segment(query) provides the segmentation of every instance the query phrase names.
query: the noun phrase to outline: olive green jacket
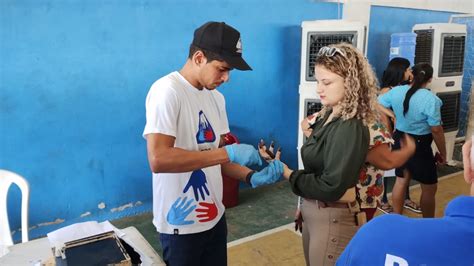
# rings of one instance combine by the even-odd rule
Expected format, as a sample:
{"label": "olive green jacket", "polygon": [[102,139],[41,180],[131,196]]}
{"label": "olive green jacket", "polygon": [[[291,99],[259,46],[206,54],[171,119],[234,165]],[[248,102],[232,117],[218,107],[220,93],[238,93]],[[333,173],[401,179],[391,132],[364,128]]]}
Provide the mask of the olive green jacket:
{"label": "olive green jacket", "polygon": [[360,120],[356,119],[343,120],[342,118],[336,117],[323,127],[331,112],[327,112],[325,116],[318,119],[312,127],[312,133],[303,145],[301,149],[301,153],[304,169],[295,171],[291,174],[289,179],[292,190],[295,194],[306,198],[319,200],[328,202],[337,201],[345,192],[349,188],[355,186],[358,181],[360,171],[365,161],[368,150],[370,134],[368,128]]}

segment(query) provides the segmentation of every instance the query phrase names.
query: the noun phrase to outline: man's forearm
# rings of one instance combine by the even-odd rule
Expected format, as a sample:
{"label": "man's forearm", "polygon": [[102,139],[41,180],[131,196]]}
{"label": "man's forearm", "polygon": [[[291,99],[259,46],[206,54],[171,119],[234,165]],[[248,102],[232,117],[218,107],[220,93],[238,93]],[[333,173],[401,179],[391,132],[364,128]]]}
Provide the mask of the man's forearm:
{"label": "man's forearm", "polygon": [[188,172],[207,167],[230,162],[227,153],[224,148],[205,151],[190,151],[173,147],[156,153],[160,155],[154,155],[149,152],[148,155],[151,171],[155,173],[171,173]]}
{"label": "man's forearm", "polygon": [[238,164],[232,163],[228,162],[230,163],[225,163],[221,165],[222,174],[229,177],[236,179],[240,181],[246,182],[246,178],[247,176],[252,170],[244,166],[242,166]]}

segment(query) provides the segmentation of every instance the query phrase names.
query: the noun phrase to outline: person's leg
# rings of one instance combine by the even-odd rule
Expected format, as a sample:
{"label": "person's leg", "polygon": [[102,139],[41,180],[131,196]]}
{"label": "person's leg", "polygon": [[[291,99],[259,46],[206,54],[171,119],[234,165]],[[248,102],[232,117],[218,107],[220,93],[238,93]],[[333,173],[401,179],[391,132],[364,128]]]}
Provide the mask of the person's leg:
{"label": "person's leg", "polygon": [[310,238],[309,227],[309,223],[304,220],[303,224],[302,237],[302,241],[304,254],[306,265],[309,266],[309,246]]}
{"label": "person's leg", "polygon": [[421,214],[421,209],[420,207],[415,201],[411,200],[410,195],[410,183],[409,183],[406,189],[404,205],[403,207],[411,211],[419,214],[420,212]]}
{"label": "person's leg", "polygon": [[159,237],[163,250],[163,259],[166,265],[180,266],[193,265],[200,265],[201,257],[203,251],[203,247],[202,242],[205,242],[204,234],[205,233],[189,234],[184,235],[162,234],[160,233]]}
{"label": "person's leg", "polygon": [[406,188],[408,185],[410,181],[410,175],[408,171],[404,169],[403,173],[403,177],[396,176],[396,180],[392,192],[392,200],[393,212],[398,214],[402,214],[403,212],[403,208],[405,196]]}
{"label": "person's leg", "polygon": [[420,207],[415,201],[411,200],[410,195],[410,183],[408,183],[405,195],[405,199],[403,207],[415,213],[419,214],[421,213],[421,209]]}
{"label": "person's leg", "polygon": [[381,201],[381,205],[379,206],[378,207],[379,210],[384,213],[392,213],[393,211],[393,209],[388,200],[387,194],[388,188],[388,176],[384,176],[383,179],[383,188],[384,186],[383,195]]}
{"label": "person's leg", "polygon": [[207,242],[203,242],[204,249],[201,261],[201,265],[217,265],[215,266],[223,265],[223,266],[227,265],[227,228],[225,216],[224,214],[220,221],[217,223],[215,227],[208,231],[209,233],[209,237]]}
{"label": "person's leg", "polygon": [[437,169],[431,146],[432,142],[432,134],[427,135],[419,136],[418,137],[417,151],[415,153],[413,163],[409,168],[413,179],[419,182],[421,186],[421,194],[420,199],[421,211],[424,218],[430,218],[434,217],[435,209],[435,196],[437,189]]}
{"label": "person's leg", "polygon": [[383,178],[383,182],[384,190],[382,200],[381,200],[383,204],[388,203],[387,192],[388,185],[388,181],[387,178],[389,177],[384,176]]}
{"label": "person's leg", "polygon": [[433,218],[435,213],[435,196],[437,189],[437,184],[421,184],[421,190],[422,192],[420,198],[420,202],[422,213],[424,218]]}
{"label": "person's leg", "polygon": [[[328,238],[325,242],[321,240],[323,248],[325,247],[326,253],[324,257],[324,266],[333,266],[359,228],[356,224],[355,214],[350,212],[349,209],[335,208],[328,208],[330,212],[330,217]],[[314,264],[317,265],[322,265],[320,264]]]}
{"label": "person's leg", "polygon": [[[396,179],[392,191],[392,202],[393,212],[398,214],[402,214],[406,191],[410,181],[411,177],[407,170],[407,166],[410,160],[400,167],[395,169]],[[400,141],[404,133],[400,131],[396,130],[393,135],[394,143],[391,150],[398,150],[401,148]]]}
{"label": "person's leg", "polygon": [[405,201],[411,201],[409,193],[409,189],[410,185],[409,183],[406,188],[405,195]]}
{"label": "person's leg", "polygon": [[325,259],[327,244],[329,240],[329,223],[330,219],[329,212],[329,208],[320,208],[316,200],[309,200],[305,199],[301,207],[304,222],[303,227],[303,241],[306,265],[309,266],[323,265]]}

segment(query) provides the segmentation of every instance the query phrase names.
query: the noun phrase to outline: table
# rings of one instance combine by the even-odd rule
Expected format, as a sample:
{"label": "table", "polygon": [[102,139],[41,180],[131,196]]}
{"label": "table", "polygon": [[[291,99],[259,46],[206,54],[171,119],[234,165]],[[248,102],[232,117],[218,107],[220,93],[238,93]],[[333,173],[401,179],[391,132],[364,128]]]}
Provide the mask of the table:
{"label": "table", "polygon": [[[40,265],[40,262],[44,262],[53,256],[50,244],[46,236],[43,238],[38,239],[8,247],[10,252],[0,258],[0,265],[10,266],[31,265]],[[142,265],[149,265],[158,266],[165,265],[161,258],[135,227],[131,226],[124,229],[120,229],[125,235],[121,238],[134,248],[137,253],[139,253],[142,261]]]}

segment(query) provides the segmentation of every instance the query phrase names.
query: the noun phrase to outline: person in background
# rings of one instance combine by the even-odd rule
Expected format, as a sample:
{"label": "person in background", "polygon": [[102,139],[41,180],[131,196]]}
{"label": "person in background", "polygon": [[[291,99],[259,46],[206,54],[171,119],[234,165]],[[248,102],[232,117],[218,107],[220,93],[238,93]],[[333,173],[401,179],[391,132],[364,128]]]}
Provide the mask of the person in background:
{"label": "person in background", "polygon": [[358,181],[359,173],[364,164],[370,141],[370,135],[367,125],[376,120],[376,115],[373,111],[376,105],[376,78],[370,66],[362,53],[349,44],[339,44],[322,47],[319,51],[315,61],[315,77],[318,84],[316,91],[320,97],[323,108],[318,114],[311,128],[311,132],[307,140],[301,148],[301,152],[304,169],[292,170],[284,164],[284,176],[290,183],[292,191],[297,195],[304,198],[301,208],[302,216],[305,224],[303,228],[303,248],[307,265],[333,265],[339,255],[358,227],[355,221],[355,216],[360,212],[359,207],[355,199],[349,203],[338,202],[348,189],[355,186]]}
{"label": "person in background", "polygon": [[[413,66],[413,72],[414,78],[411,85],[399,86],[378,97],[381,108],[392,108],[396,116],[395,130],[393,137],[395,141],[394,149],[400,148],[400,140],[403,134],[407,133],[416,139],[416,149],[415,153],[404,166],[396,169],[396,174],[397,178],[392,193],[392,200],[394,212],[400,214],[403,212],[403,207],[406,189],[409,183],[412,178],[420,182],[422,191],[420,201],[423,217],[434,217],[435,207],[435,196],[437,188],[437,174],[436,163],[445,163],[446,151],[444,132],[442,125],[440,109],[442,104],[441,100],[427,88],[433,76],[433,68],[429,64],[423,63]],[[433,139],[439,151],[439,158],[436,162],[431,146]]]}
{"label": "person in background", "polygon": [[401,148],[397,150],[392,150],[393,140],[390,133],[386,129],[382,122],[376,122],[369,125],[370,135],[370,144],[365,164],[360,173],[359,177],[359,181],[356,186],[357,190],[357,199],[360,205],[361,210],[365,212],[368,221],[372,219],[377,209],[382,203],[382,197],[386,189],[383,183],[383,178],[385,170],[401,167],[415,152],[416,145],[413,138],[406,134],[401,142]]}
{"label": "person in background", "polygon": [[237,30],[223,22],[208,22],[195,30],[188,58],[180,71],[173,72],[157,80],[151,87],[146,99],[146,123],[143,135],[147,141],[148,162],[153,173],[153,222],[160,234],[160,240],[163,250],[163,259],[167,265],[227,265],[227,230],[222,199],[222,174],[248,183],[253,187],[274,183],[280,179],[283,169],[282,162],[274,161],[257,173],[244,165],[262,164],[257,150],[253,146],[242,144],[235,144],[221,147],[223,134],[229,132],[228,124],[223,105],[223,97],[215,88],[228,81],[231,69],[252,70],[242,57],[242,46],[240,34]]}
{"label": "person in background", "polygon": [[[391,265],[405,266],[412,265],[474,265],[474,253],[472,248],[474,241],[474,165],[472,155],[472,141],[468,140],[463,146],[464,178],[470,186],[470,196],[458,196],[449,202],[445,210],[445,216],[441,218],[432,218],[424,219],[407,217],[395,214],[384,215],[377,217],[362,227],[357,233],[339,258],[336,265],[340,266]],[[367,252],[367,247],[375,244],[377,248]]]}
{"label": "person in background", "polygon": [[[369,150],[366,159],[366,161],[359,174],[359,181],[356,186],[356,198],[360,206],[361,211],[365,212],[367,221],[372,219],[378,206],[382,205],[382,196],[385,190],[382,180],[385,170],[391,169],[402,166],[414,153],[416,146],[413,138],[405,135],[403,148],[396,150],[392,150],[393,139],[383,123],[376,121],[368,126],[370,134],[370,139]],[[314,122],[318,114],[316,113],[303,120],[300,124],[305,136],[309,137],[312,131],[311,126]],[[299,207],[295,215],[295,229],[302,231],[303,221]]]}
{"label": "person in background", "polygon": [[[397,57],[392,59],[391,59],[382,75],[380,95],[385,93],[397,86],[409,84],[413,81],[413,75],[410,66],[410,62],[407,58]],[[388,200],[387,196],[388,180],[386,175],[383,179],[384,190],[381,204],[378,209],[386,214],[394,211]],[[406,187],[404,207],[405,208],[416,213],[421,213],[421,208],[417,203],[411,200],[409,193],[409,186]],[[381,119],[384,123],[390,132],[393,132],[395,121],[393,111],[388,115],[381,113]],[[391,176],[390,171],[385,173]]]}
{"label": "person in background", "polygon": [[474,133],[471,138],[471,140],[467,140],[463,146],[462,149],[463,157],[464,175],[465,181],[469,184],[471,184],[471,190],[470,192],[473,197],[474,195],[474,147],[472,144],[474,140]]}

